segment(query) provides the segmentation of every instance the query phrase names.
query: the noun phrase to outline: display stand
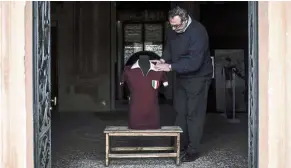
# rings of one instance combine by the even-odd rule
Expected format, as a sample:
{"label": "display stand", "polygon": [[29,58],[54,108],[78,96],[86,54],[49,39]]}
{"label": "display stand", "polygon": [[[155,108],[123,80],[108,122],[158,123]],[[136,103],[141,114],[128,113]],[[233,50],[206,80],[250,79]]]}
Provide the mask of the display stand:
{"label": "display stand", "polygon": [[[240,121],[237,117],[236,119],[236,97],[235,99],[236,91],[235,93],[236,87],[236,75],[234,71],[234,67],[232,70],[232,74],[231,72],[232,77],[230,81],[232,83],[227,83],[225,72],[225,68],[223,68],[224,86],[224,94],[225,106],[225,110],[223,114],[224,117],[228,119],[226,120],[230,123],[240,123]],[[231,96],[227,93],[227,88],[228,90],[230,86],[231,87],[232,93],[232,118],[227,118],[227,100],[229,100],[227,96]]]}
{"label": "display stand", "polygon": [[224,113],[220,114],[224,117],[227,118],[227,109],[226,96],[227,92],[226,91],[226,83],[225,72],[225,68],[222,68],[223,83],[224,95]]}

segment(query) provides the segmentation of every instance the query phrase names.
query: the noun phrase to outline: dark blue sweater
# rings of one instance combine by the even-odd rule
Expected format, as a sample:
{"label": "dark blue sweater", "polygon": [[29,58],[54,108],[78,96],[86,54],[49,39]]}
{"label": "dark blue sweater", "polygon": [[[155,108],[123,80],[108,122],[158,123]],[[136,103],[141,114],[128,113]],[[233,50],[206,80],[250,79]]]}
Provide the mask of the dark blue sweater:
{"label": "dark blue sweater", "polygon": [[209,40],[208,35],[206,30],[202,24],[194,20],[193,19],[191,23],[188,27],[183,33],[177,33],[170,28],[167,35],[167,40],[164,52],[162,57],[167,63],[171,64],[173,71],[176,71],[178,76],[183,77],[211,77],[213,71],[209,48]]}

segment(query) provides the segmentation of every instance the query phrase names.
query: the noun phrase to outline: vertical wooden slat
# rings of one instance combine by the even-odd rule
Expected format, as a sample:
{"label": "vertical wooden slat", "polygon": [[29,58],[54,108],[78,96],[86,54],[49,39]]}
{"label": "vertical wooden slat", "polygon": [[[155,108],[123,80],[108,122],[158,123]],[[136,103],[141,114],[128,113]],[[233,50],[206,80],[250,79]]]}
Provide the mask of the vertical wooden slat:
{"label": "vertical wooden slat", "polygon": [[105,166],[108,166],[109,165],[109,161],[110,147],[110,139],[109,134],[106,134],[106,154],[105,163],[106,161]]}
{"label": "vertical wooden slat", "polygon": [[180,165],[180,133],[178,133],[176,137],[176,153],[177,155],[176,160],[176,164],[179,165]]}

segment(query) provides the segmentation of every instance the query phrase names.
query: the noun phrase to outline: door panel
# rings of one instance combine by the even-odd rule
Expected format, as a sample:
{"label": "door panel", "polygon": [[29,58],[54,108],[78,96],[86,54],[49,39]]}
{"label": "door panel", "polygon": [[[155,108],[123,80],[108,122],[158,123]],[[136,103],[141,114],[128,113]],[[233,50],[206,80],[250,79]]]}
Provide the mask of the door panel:
{"label": "door panel", "polygon": [[46,1],[37,1],[33,3],[33,18],[34,34],[33,45],[34,75],[34,139],[34,154],[35,168],[51,168],[51,88],[50,65],[51,58],[50,47],[50,2]]}
{"label": "door panel", "polygon": [[110,46],[111,42],[110,21],[110,2],[92,1],[79,1],[81,2],[64,3],[63,8],[65,12],[60,12],[58,23],[58,48],[59,76],[58,80],[59,84],[59,101],[58,108],[59,112],[95,112],[108,111],[110,110],[111,102],[110,90],[111,58]]}
{"label": "door panel", "polygon": [[[79,28],[77,33],[79,37],[79,41],[77,45],[79,53],[77,53],[78,57],[77,62],[78,66],[77,77],[76,81],[78,81],[74,86],[75,97],[77,98],[78,102],[76,102],[80,108],[77,110],[90,112],[109,111],[110,109],[111,98],[110,95],[110,66],[111,60],[110,43],[111,45],[110,36],[110,2],[99,2],[80,2],[79,21]],[[84,100],[83,97],[87,97]],[[83,101],[87,99],[87,101]]]}

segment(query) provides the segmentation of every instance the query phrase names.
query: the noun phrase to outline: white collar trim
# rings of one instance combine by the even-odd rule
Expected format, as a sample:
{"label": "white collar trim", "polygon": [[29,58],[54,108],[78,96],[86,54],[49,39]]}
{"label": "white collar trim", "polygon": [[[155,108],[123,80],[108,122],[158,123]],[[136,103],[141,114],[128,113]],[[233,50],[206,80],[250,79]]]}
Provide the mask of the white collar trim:
{"label": "white collar trim", "polygon": [[[140,60],[137,60],[136,63],[133,64],[131,68],[131,69],[140,68],[138,61]],[[155,65],[151,62],[150,63],[150,69],[149,70],[157,71],[159,70],[155,69]]]}
{"label": "white collar trim", "polygon": [[192,17],[191,19],[190,15],[188,15],[188,19],[189,18],[186,26],[183,31],[184,32],[185,32],[187,28],[188,28],[192,21]]}
{"label": "white collar trim", "polygon": [[[138,61],[137,59],[136,63],[133,64],[131,68],[131,69],[140,68],[139,63],[138,65]],[[157,71],[159,71],[153,67],[155,67],[155,66],[151,61],[150,63],[150,70]],[[170,84],[166,81],[162,83],[164,84],[163,85],[166,87]],[[124,83],[122,82],[119,84],[121,85]]]}

